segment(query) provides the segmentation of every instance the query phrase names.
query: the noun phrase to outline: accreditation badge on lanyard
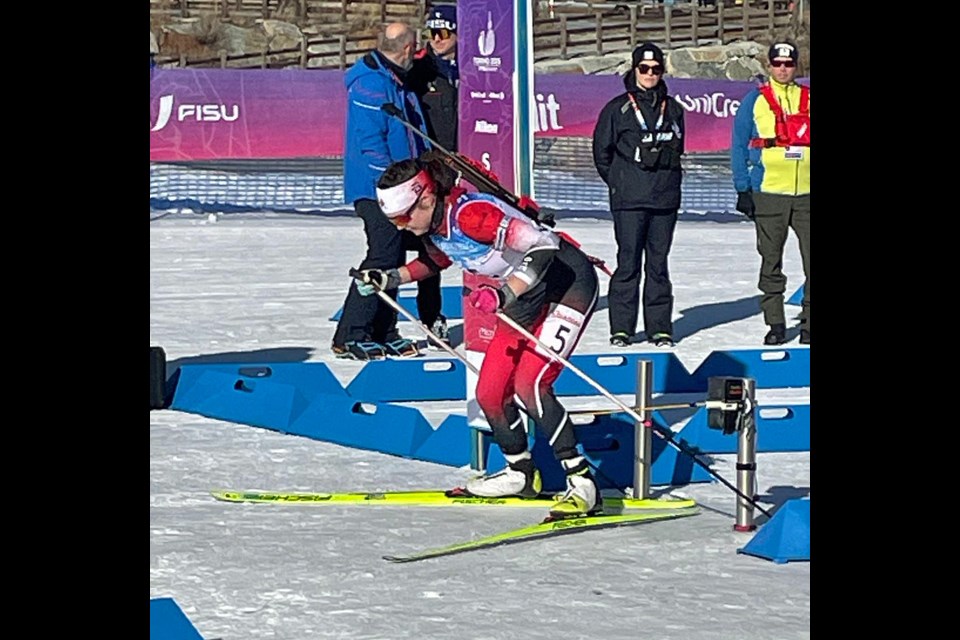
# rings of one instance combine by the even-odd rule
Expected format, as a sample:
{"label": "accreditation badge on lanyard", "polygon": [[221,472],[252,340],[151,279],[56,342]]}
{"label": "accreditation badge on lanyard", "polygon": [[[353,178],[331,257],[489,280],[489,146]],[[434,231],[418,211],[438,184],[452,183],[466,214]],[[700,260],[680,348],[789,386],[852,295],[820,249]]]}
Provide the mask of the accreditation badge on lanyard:
{"label": "accreditation badge on lanyard", "polygon": [[785,160],[798,161],[803,160],[804,152],[804,147],[800,146],[787,146],[785,149]]}

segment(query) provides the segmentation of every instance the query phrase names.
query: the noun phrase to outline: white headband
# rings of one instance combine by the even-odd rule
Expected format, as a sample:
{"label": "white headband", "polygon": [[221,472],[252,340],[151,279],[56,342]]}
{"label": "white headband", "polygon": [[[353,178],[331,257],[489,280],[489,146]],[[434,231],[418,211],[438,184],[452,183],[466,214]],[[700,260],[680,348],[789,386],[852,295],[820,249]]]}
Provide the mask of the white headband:
{"label": "white headband", "polygon": [[425,171],[421,170],[414,177],[400,184],[383,189],[378,187],[376,191],[379,206],[382,211],[389,219],[406,213],[412,208],[422,193],[433,182]]}

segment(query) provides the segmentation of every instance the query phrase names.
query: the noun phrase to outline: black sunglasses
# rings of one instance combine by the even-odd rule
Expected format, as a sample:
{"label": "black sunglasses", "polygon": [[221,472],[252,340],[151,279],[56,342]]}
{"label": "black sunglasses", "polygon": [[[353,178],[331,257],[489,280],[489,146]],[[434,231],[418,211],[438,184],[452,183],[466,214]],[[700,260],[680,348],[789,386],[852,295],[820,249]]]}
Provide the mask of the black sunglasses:
{"label": "black sunglasses", "polygon": [[435,37],[439,35],[441,39],[446,39],[450,38],[453,33],[451,30],[444,28],[438,29],[431,29],[430,32],[431,38]]}
{"label": "black sunglasses", "polygon": [[663,73],[663,69],[661,65],[654,65],[654,66],[643,64],[639,64],[637,68],[638,68],[641,74],[646,74],[651,72],[655,75],[660,75]]}
{"label": "black sunglasses", "polygon": [[769,64],[773,67],[783,67],[792,68],[796,66],[796,62],[792,60],[780,61],[782,60],[771,60]]}

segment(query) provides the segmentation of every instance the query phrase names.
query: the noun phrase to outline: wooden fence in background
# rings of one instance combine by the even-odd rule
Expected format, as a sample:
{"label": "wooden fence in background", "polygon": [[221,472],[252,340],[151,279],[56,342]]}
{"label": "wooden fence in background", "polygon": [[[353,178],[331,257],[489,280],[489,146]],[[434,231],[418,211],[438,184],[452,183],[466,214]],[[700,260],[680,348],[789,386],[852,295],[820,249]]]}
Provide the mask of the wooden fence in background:
{"label": "wooden fence in background", "polygon": [[404,19],[418,21],[426,14],[426,0],[210,0],[150,0],[150,15],[187,18],[205,15],[215,15],[224,20],[243,18],[278,19],[293,17],[298,25],[311,24],[321,24],[336,20],[344,23],[358,17],[368,18],[375,17],[381,22]]}
{"label": "wooden fence in background", "polygon": [[[744,0],[740,6],[729,0],[706,6],[693,3],[674,4],[646,3],[591,3],[589,8],[566,8],[551,17],[541,10],[534,21],[534,61],[565,60],[581,56],[630,51],[640,42],[647,40],[659,43],[666,49],[723,44],[739,40],[768,40],[797,29],[798,10],[785,0]],[[166,67],[284,68],[345,69],[376,45],[373,33],[341,33],[333,36],[305,36],[298,47],[230,55],[223,51],[213,57],[157,56],[157,64]],[[339,0],[327,3],[308,0],[151,0],[151,11],[189,12],[188,17],[217,9],[224,18],[237,17],[239,11],[258,12],[259,16],[272,15],[295,6],[302,14],[298,20],[315,23],[322,9],[327,29],[337,19],[344,23],[352,18],[370,17],[379,11],[379,22],[403,19],[417,23],[423,15],[424,0],[404,3],[381,0]]]}

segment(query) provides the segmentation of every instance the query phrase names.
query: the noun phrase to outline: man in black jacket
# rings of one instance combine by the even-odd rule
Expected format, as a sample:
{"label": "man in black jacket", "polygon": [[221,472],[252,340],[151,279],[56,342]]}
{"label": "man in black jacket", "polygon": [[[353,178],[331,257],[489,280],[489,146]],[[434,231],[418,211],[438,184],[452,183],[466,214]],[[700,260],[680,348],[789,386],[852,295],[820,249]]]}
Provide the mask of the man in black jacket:
{"label": "man in black jacket", "polygon": [[457,63],[457,30],[456,7],[452,5],[437,5],[432,10],[425,24],[429,31],[428,46],[419,52],[414,63],[411,85],[420,98],[429,134],[442,147],[450,151],[457,151],[459,73]]}
{"label": "man in black jacket", "polygon": [[617,250],[617,267],[608,289],[611,344],[624,347],[629,345],[635,333],[638,315],[641,267],[644,275],[642,300],[644,329],[647,340],[659,347],[673,347],[672,313],[674,301],[668,266],[668,258],[677,221],[681,197],[681,157],[684,152],[684,112],[682,106],[670,95],[662,78],[665,65],[663,51],[653,43],[643,43],[634,50],[632,57],[633,66],[624,77],[626,92],[609,101],[600,112],[593,135],[593,157],[598,173],[608,186]]}
{"label": "man in black jacket", "polygon": [[[455,5],[436,5],[430,12],[425,25],[429,30],[430,38],[427,46],[418,53],[409,77],[410,88],[418,95],[430,137],[447,151],[457,151],[458,115],[458,93],[459,79],[457,63],[457,22]],[[448,340],[447,319],[441,314],[442,304],[441,280],[439,274],[418,282],[417,305],[419,319],[439,337]],[[404,245],[408,251],[417,251],[424,258],[422,240],[410,234],[404,234]]]}

